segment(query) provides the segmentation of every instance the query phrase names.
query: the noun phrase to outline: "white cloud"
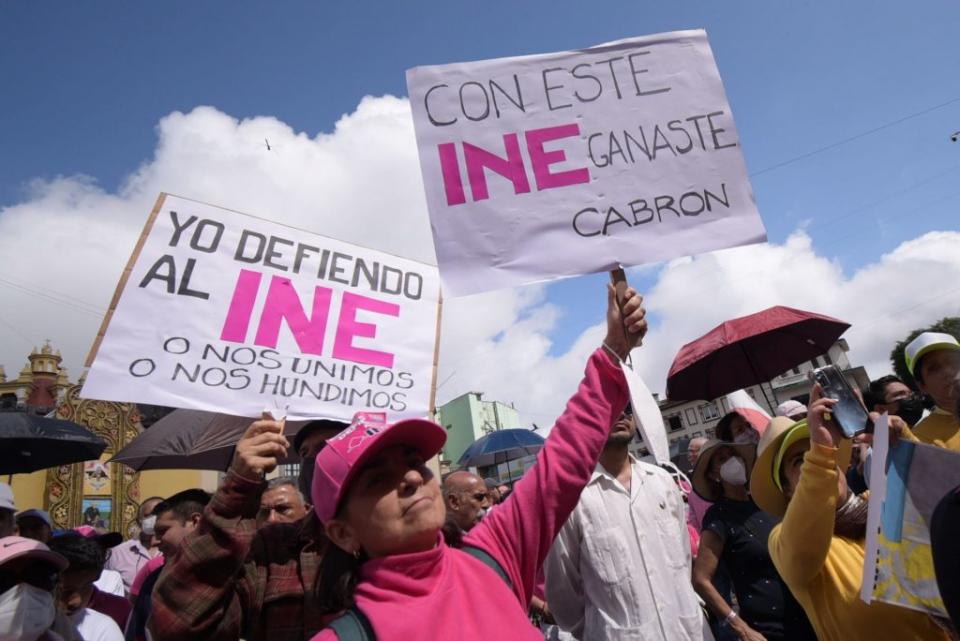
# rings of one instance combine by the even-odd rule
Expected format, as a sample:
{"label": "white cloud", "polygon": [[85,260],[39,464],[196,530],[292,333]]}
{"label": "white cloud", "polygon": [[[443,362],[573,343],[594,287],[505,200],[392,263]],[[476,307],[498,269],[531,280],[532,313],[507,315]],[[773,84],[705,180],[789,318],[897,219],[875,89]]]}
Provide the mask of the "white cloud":
{"label": "white cloud", "polygon": [[[209,106],[167,116],[159,122],[156,152],[112,194],[87,177],[68,177],[33,183],[26,201],[0,210],[0,280],[0,338],[0,360],[12,378],[22,366],[31,347],[49,337],[62,352],[75,377],[101,321],[94,310],[104,310],[157,193],[165,191],[254,214],[432,263],[434,257],[408,102],[390,96],[363,99],[354,112],[343,116],[331,132],[310,137],[269,116],[239,121]],[[960,232],[938,232],[909,241],[849,275],[835,261],[817,254],[806,231],[796,231],[784,244],[744,247],[642,268],[638,273],[656,274],[656,285],[646,293],[649,309],[659,321],[634,359],[653,390],[663,390],[665,374],[678,347],[726,319],[779,303],[832,315],[854,323],[848,334],[853,359],[875,376],[886,371],[889,348],[909,330],[945,315],[960,313]],[[557,321],[565,305],[604,305],[604,291],[587,301],[553,301],[543,285],[445,301],[439,401],[473,390],[516,404],[526,419],[546,427],[561,410],[576,385],[587,355],[602,339],[603,327],[587,327],[564,354],[550,352]],[[10,281],[30,290],[11,288]]]}

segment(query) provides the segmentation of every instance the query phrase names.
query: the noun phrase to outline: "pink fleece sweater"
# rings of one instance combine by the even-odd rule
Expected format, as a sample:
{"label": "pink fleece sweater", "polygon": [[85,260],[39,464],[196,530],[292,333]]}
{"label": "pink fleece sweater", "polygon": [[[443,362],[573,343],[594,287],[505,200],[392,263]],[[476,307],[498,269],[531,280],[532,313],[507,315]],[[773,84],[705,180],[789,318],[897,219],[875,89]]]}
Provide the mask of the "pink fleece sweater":
{"label": "pink fleece sweater", "polygon": [[[553,429],[535,464],[516,485],[510,498],[494,510],[465,536],[465,544],[483,549],[499,562],[510,578],[513,590],[489,567],[460,550],[447,547],[440,536],[438,547],[423,552],[372,559],[363,565],[356,591],[356,604],[369,619],[379,641],[444,638],[472,641],[495,639],[542,641],[542,634],[530,624],[526,613],[537,575],[555,537],[577,503],[582,490],[590,478],[614,420],[628,401],[628,390],[619,366],[602,350],[595,351],[588,362],[585,377]],[[313,641],[334,641],[338,636],[327,628],[315,636]]]}

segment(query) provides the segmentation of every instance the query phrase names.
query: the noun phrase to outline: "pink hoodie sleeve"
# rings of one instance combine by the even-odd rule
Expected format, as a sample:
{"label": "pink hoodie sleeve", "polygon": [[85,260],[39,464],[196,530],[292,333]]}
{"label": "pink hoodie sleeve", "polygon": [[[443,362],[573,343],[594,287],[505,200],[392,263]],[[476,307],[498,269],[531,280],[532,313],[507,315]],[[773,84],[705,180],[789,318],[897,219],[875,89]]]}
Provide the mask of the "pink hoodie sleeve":
{"label": "pink hoodie sleeve", "polygon": [[511,580],[515,594],[524,608],[529,603],[537,575],[556,535],[578,502],[581,493],[591,477],[614,420],[626,405],[628,398],[627,385],[618,364],[601,348],[595,351],[588,361],[584,378],[552,430],[535,463],[516,485],[511,495],[468,533],[463,543],[485,550],[499,562]]}

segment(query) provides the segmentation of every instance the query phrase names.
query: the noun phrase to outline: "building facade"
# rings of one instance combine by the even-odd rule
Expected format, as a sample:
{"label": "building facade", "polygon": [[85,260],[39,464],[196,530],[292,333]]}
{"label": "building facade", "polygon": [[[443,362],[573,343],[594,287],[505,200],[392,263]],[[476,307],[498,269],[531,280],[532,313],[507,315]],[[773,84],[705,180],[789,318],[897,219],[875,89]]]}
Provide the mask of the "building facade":
{"label": "building facade", "polygon": [[469,392],[458,397],[437,408],[436,421],[447,430],[447,440],[441,454],[440,466],[442,473],[454,467],[465,450],[476,440],[492,432],[504,429],[522,428],[517,410],[511,406],[498,401],[484,401],[480,392]]}
{"label": "building facade", "polygon": [[99,460],[12,475],[10,482],[18,509],[40,508],[49,512],[56,528],[72,528],[86,523],[130,536],[136,532],[136,514],[141,501],[152,496],[166,497],[185,489],[199,487],[209,491],[216,490],[218,472],[191,470],[156,470],[137,472],[121,464],[108,462],[111,457],[143,431],[139,407],[134,404],[84,399],[82,395],[82,378],[79,384],[71,383],[61,363],[61,356],[48,344],[39,350],[34,349],[19,376],[11,381],[0,375],[0,411],[40,414],[78,423],[103,438],[108,445]]}
{"label": "building facade", "polygon": [[[810,382],[808,375],[813,369],[835,364],[843,371],[845,377],[854,389],[864,389],[870,380],[864,367],[851,365],[847,354],[849,347],[845,339],[839,339],[826,353],[800,365],[763,384],[750,387],[745,391],[772,417],[778,405],[787,400],[794,399],[806,404],[809,396]],[[726,397],[708,401],[674,401],[657,399],[668,435],[672,457],[685,452],[690,439],[698,437],[714,438],[718,420],[730,411]],[[649,457],[649,452],[639,437],[631,446],[631,451],[640,458]]]}
{"label": "building facade", "polygon": [[28,357],[28,362],[21,370],[16,378],[9,379],[2,365],[0,365],[0,411],[18,411],[44,415],[52,411],[63,398],[66,390],[71,384],[66,368],[61,365],[62,359],[59,349],[55,351],[48,340],[40,350],[35,347]]}

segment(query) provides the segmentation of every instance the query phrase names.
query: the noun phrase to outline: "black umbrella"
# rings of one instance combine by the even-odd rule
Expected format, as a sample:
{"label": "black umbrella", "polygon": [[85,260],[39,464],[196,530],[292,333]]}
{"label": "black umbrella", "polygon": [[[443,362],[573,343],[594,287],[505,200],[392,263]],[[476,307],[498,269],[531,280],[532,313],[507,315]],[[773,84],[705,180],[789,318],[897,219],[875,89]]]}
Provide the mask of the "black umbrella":
{"label": "black umbrella", "polygon": [[474,442],[464,452],[457,463],[461,467],[484,467],[506,462],[529,455],[537,454],[544,444],[544,439],[530,430],[524,429],[506,429],[492,432]]}
{"label": "black umbrella", "polygon": [[[155,423],[118,452],[110,461],[123,464],[135,470],[166,469],[192,469],[225,471],[231,463],[235,445],[254,419],[250,418],[188,409],[176,409]],[[307,422],[286,421],[285,433],[290,439]],[[299,458],[291,448],[288,458],[281,460],[280,464],[298,462]]]}
{"label": "black umbrella", "polygon": [[73,422],[17,412],[1,412],[0,417],[0,474],[26,473],[73,463],[98,459],[106,447],[107,442],[81,425]]}

